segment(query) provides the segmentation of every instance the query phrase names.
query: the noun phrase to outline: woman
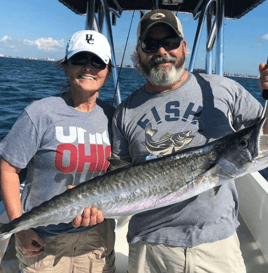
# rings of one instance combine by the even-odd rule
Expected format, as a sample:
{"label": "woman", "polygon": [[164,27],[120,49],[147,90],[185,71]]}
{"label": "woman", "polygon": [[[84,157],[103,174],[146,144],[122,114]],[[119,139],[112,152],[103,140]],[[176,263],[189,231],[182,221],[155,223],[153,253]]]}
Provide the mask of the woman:
{"label": "woman", "polygon": [[[108,78],[111,72],[111,53],[109,44],[104,35],[94,31],[79,31],[72,36],[67,46],[65,59],[59,63],[63,68],[69,81],[68,90],[60,96],[47,98],[34,102],[26,108],[4,140],[0,144],[0,154],[2,155],[0,164],[1,178],[1,193],[9,219],[12,220],[53,197],[78,184],[103,173],[107,169],[108,165],[106,158],[110,156],[111,149],[110,140],[110,124],[114,108],[98,99],[99,91]],[[88,208],[70,224],[53,225],[19,232],[15,235],[17,255],[20,261],[21,272],[80,272],[114,272],[114,220],[103,219],[103,214],[95,208]],[[27,172],[26,183],[20,200],[20,186],[18,173],[27,166]]]}

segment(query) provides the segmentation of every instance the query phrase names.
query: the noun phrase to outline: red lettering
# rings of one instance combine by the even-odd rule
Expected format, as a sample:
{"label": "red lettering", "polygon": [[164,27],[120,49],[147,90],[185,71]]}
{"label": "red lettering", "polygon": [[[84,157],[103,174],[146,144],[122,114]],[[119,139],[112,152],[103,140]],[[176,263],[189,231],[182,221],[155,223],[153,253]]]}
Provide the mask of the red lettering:
{"label": "red lettering", "polygon": [[[104,149],[103,145],[90,145],[90,155],[87,155],[85,149],[85,144],[78,144],[78,153],[75,144],[68,144],[64,143],[59,145],[56,149],[55,164],[56,169],[63,173],[70,173],[75,171],[78,173],[82,173],[85,167],[85,163],[89,163],[88,172],[101,172],[102,170],[106,171],[109,165],[109,163],[106,158],[111,156],[111,145],[108,146]],[[69,159],[67,157],[69,152]]]}
{"label": "red lettering", "polygon": [[110,157],[111,155],[111,146],[109,145],[110,146],[106,146],[105,151],[105,158],[104,171],[106,172],[109,165],[109,160],[108,162],[107,157]]}
{"label": "red lettering", "polygon": [[104,152],[103,145],[97,145],[97,149],[98,159],[97,164],[95,170],[97,172],[99,172],[103,170],[104,164]]}
{"label": "red lettering", "polygon": [[85,144],[78,144],[79,161],[78,164],[77,171],[78,173],[82,173],[84,168],[85,163],[90,163],[89,170],[87,171],[92,172],[96,171],[95,170],[96,165],[97,161],[96,152],[96,145],[90,145],[90,150],[91,154],[90,155],[86,155],[85,152]]}
{"label": "red lettering", "polygon": [[90,150],[91,154],[86,156],[85,151],[85,146],[84,144],[80,144],[78,145],[79,159],[77,171],[79,173],[83,172],[84,167],[86,163],[90,163],[88,171],[91,172],[99,172],[103,170],[105,170],[106,171],[109,165],[109,162],[105,159],[110,156],[111,152],[111,146],[107,146],[104,152],[103,145],[90,145]]}
{"label": "red lettering", "polygon": [[[65,173],[70,173],[74,171],[75,171],[77,163],[77,150],[75,145],[71,144],[67,144],[63,143],[65,144],[61,144],[56,148],[55,165],[55,166],[60,172]],[[66,158],[64,159],[64,151],[65,153],[65,157],[66,157],[66,151],[70,152],[69,162],[68,166],[64,166],[63,163],[67,161]]]}

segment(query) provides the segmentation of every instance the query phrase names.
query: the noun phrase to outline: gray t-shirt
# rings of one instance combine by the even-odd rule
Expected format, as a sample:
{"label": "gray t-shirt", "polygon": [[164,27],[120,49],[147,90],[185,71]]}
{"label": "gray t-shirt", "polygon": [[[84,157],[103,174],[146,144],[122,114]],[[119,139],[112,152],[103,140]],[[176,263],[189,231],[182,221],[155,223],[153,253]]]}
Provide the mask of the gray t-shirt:
{"label": "gray t-shirt", "polygon": [[[196,74],[190,74],[187,79],[179,88],[158,94],[148,93],[144,86],[132,93],[116,110],[113,120],[113,142],[112,151],[114,156],[129,162],[140,162],[156,155],[164,155],[187,148],[203,145],[232,132],[229,121],[236,130],[249,126],[255,122],[262,112],[262,105],[255,99],[238,83],[229,79],[214,75]],[[206,242],[212,242],[229,237],[234,233],[239,224],[237,219],[238,211],[238,197],[234,181],[223,184],[216,195],[213,190],[205,192],[188,200],[169,206],[138,214],[132,217],[129,224],[128,242],[144,241],[154,243],[161,243],[172,246],[193,247]]]}
{"label": "gray t-shirt", "polygon": [[[14,166],[22,169],[27,166],[27,174],[25,186],[21,196],[23,212],[26,212],[57,195],[63,193],[68,185],[77,185],[103,173],[107,169],[109,162],[105,159],[111,155],[111,122],[114,111],[114,107],[99,100],[97,100],[95,107],[91,112],[86,113],[78,111],[72,107],[68,106],[62,97],[49,97],[32,103],[25,109],[8,134],[0,144],[0,153],[4,159]],[[51,235],[55,235],[62,232],[67,232],[72,229],[71,225],[61,224],[60,228],[54,227],[53,231]],[[50,236],[45,230],[41,232],[42,237]]]}

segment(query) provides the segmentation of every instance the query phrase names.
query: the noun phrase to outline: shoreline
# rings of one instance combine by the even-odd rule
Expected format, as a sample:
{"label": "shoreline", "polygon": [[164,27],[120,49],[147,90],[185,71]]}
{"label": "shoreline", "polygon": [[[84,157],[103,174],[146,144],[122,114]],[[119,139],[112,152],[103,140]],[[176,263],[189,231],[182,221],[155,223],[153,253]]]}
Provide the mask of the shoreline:
{"label": "shoreline", "polygon": [[[55,60],[48,57],[43,59],[40,59],[32,57],[21,57],[5,56],[1,56],[0,54],[0,58],[16,59],[27,60],[43,61],[47,61],[54,62]],[[258,81],[259,77],[260,76],[248,75],[244,75],[240,74],[236,75],[235,73],[235,75],[227,73],[224,73],[223,77],[237,77],[242,78],[257,79]],[[135,68],[135,67],[131,65],[123,65],[122,68],[136,69]],[[204,73],[205,71],[201,69],[195,69],[193,70],[200,73]],[[120,68],[120,65],[117,64],[116,67],[119,68]]]}

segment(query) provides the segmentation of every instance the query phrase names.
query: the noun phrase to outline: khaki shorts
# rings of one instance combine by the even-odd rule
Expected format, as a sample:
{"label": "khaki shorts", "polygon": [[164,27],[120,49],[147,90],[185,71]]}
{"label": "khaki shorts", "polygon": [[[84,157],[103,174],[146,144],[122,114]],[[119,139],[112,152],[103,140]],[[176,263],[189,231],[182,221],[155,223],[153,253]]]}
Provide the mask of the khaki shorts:
{"label": "khaki shorts", "polygon": [[129,256],[128,273],[161,273],[165,272],[172,273],[245,273],[246,270],[240,249],[240,244],[236,233],[234,235],[226,239],[211,243],[206,243],[193,248],[177,247],[172,247],[161,244],[154,244],[143,242],[132,243],[129,247]]}
{"label": "khaki shorts", "polygon": [[65,234],[53,237],[45,238],[47,245],[45,248],[44,253],[37,257],[27,257],[20,251],[18,242],[16,242],[16,248],[17,254],[20,264],[20,269],[22,273],[34,273],[36,272],[41,273],[45,272],[58,273],[96,273],[100,272],[111,273],[115,273],[115,267],[114,260],[115,262],[114,245],[115,241],[114,226],[114,220],[109,219],[88,231],[79,233]]}

